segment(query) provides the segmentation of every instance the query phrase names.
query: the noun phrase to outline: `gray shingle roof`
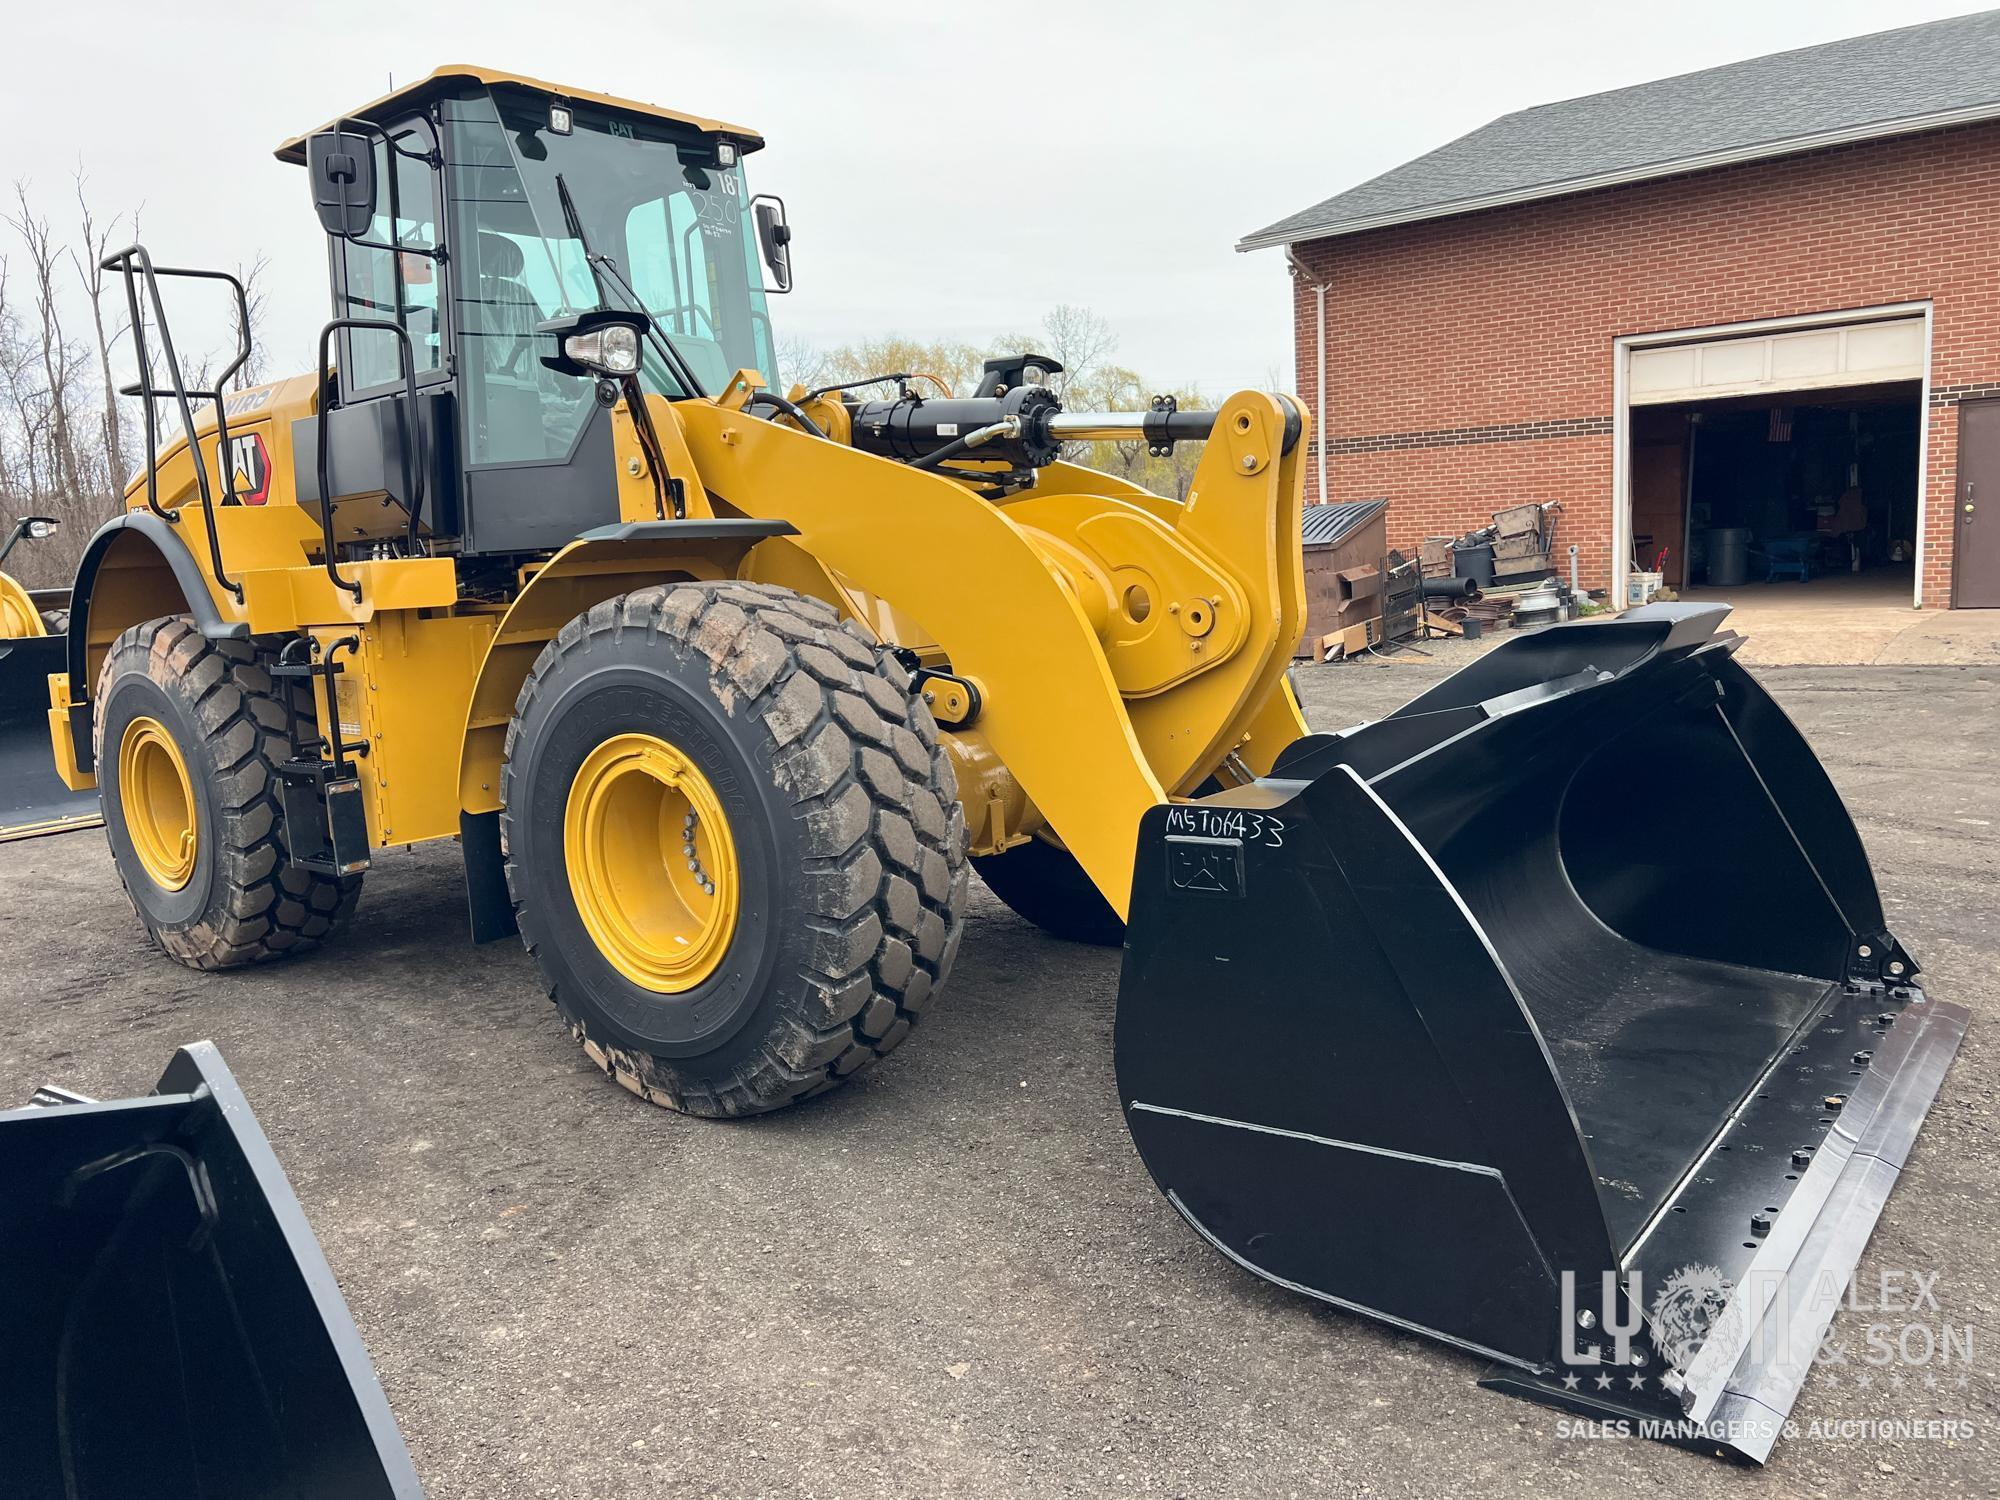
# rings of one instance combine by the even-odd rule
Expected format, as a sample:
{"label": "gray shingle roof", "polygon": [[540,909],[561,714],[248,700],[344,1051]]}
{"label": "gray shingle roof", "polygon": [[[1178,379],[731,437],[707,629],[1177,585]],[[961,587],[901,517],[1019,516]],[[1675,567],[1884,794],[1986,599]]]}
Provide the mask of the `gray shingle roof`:
{"label": "gray shingle roof", "polygon": [[1239,251],[1322,238],[1865,139],[2000,116],[2000,11],[1990,11],[1790,51],[1509,114],[1428,154],[1244,237]]}

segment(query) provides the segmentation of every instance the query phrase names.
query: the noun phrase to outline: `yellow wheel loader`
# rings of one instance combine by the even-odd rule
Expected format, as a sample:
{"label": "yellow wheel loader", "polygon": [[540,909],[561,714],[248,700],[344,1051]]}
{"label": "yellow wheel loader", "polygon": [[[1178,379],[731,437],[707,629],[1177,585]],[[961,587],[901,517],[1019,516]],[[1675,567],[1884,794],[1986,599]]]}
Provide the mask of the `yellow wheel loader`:
{"label": "yellow wheel loader", "polygon": [[97,825],[97,798],[89,789],[73,790],[60,780],[49,757],[45,715],[49,677],[64,668],[69,611],[69,589],[29,589],[4,570],[19,543],[46,539],[58,530],[59,521],[46,515],[19,518],[0,542],[0,842]]}
{"label": "yellow wheel loader", "polygon": [[[1212,411],[1066,412],[1033,351],[989,362],[977,390],[939,395],[895,371],[850,387],[777,389],[769,296],[791,285],[791,232],[781,199],[750,196],[742,164],[763,142],[747,128],[478,68],[450,67],[278,148],[304,171],[328,242],[333,310],[313,373],[235,393],[187,388],[159,300],[162,281],[192,276],[241,298],[228,276],[156,265],[137,245],[106,261],[125,276],[153,462],[84,555],[49,723],[66,784],[99,789],[114,859],[147,932],[184,964],[226,968],[304,952],[348,918],[377,849],[459,839],[475,940],[520,933],[563,1020],[599,1067],[644,1099],[702,1116],[749,1115],[827,1090],[899,1045],[935,1001],[958,952],[969,873],[1052,934],[1125,944],[1115,1063],[1128,1124],[1147,1166],[1194,1230],[1253,1273],[1489,1357],[1495,1383],[1597,1413],[1683,1418],[1760,1457],[1830,1311],[1798,1289],[1845,1282],[1965,1024],[1963,1010],[1928,999],[1891,934],[1855,829],[1809,749],[1733,657],[1722,609],[1667,605],[1512,640],[1382,722],[1309,735],[1285,675],[1305,618],[1299,534],[1307,417],[1286,395],[1240,392]],[[1064,443],[1107,438],[1205,445],[1185,503],[1062,461]],[[1690,1266],[1719,1313],[1701,1337],[1661,1298]],[[164,404],[190,437],[160,449],[152,413]]]}

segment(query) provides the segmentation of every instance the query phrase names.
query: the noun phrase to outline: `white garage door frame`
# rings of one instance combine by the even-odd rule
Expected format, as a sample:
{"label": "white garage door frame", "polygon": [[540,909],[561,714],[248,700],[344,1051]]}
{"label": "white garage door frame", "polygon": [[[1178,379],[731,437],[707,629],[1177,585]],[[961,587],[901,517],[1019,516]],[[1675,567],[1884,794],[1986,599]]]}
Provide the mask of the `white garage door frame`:
{"label": "white garage door frame", "polygon": [[1921,608],[1926,564],[1925,528],[1933,324],[1933,305],[1927,300],[1624,336],[1614,339],[1614,425],[1611,599],[1616,607],[1627,597],[1632,543],[1631,407],[1630,368],[1633,351],[1663,346],[1915,317],[1924,319],[1918,453],[1916,547],[1912,608]]}

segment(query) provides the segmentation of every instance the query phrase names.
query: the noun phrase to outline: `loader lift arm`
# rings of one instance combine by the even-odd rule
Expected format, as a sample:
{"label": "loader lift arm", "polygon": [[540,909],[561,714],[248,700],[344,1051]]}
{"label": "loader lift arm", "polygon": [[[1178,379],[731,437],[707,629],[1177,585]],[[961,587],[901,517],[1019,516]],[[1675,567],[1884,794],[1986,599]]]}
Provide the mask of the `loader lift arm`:
{"label": "loader lift arm", "polygon": [[[983,703],[978,728],[1111,905],[1122,914],[1132,886],[1133,831],[1144,812],[1211,773],[1281,687],[1305,615],[1298,536],[1300,417],[1287,398],[1244,392],[1224,403],[1187,504],[1155,512],[1096,496],[1080,500],[1083,525],[1038,510],[1032,495],[1019,508],[995,504],[948,477],[874,459],[720,404],[678,403],[673,408],[703,482],[722,509],[791,522],[803,547],[840,579],[912,616],[944,648],[955,670],[979,682]],[[1054,565],[1037,520],[1088,543],[1090,521],[1111,521],[1162,549],[1175,544],[1226,581],[1231,594],[1159,601],[1160,619],[1150,637],[1191,667],[1179,679],[1140,699],[1124,697],[1101,634],[1080,598],[1089,581]],[[1133,558],[1098,554],[1089,566],[1114,575]]]}

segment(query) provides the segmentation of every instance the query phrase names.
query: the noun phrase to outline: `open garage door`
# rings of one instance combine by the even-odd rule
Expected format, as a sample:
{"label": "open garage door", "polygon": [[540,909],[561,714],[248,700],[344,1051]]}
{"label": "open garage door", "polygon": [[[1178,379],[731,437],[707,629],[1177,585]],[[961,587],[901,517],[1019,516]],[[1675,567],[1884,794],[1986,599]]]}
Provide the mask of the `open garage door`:
{"label": "open garage door", "polygon": [[1928,357],[1928,314],[1908,305],[1846,316],[1777,321],[1621,339],[1622,397],[1618,425],[1622,473],[1617,546],[1622,564],[1661,573],[1669,588],[1756,589],[1765,584],[1809,587],[1800,602],[1908,604],[1918,589]]}
{"label": "open garage door", "polygon": [[1920,316],[1866,321],[1791,331],[1637,348],[1630,355],[1628,399],[1633,406],[1788,393],[1922,379],[1925,371],[1925,319]]}

